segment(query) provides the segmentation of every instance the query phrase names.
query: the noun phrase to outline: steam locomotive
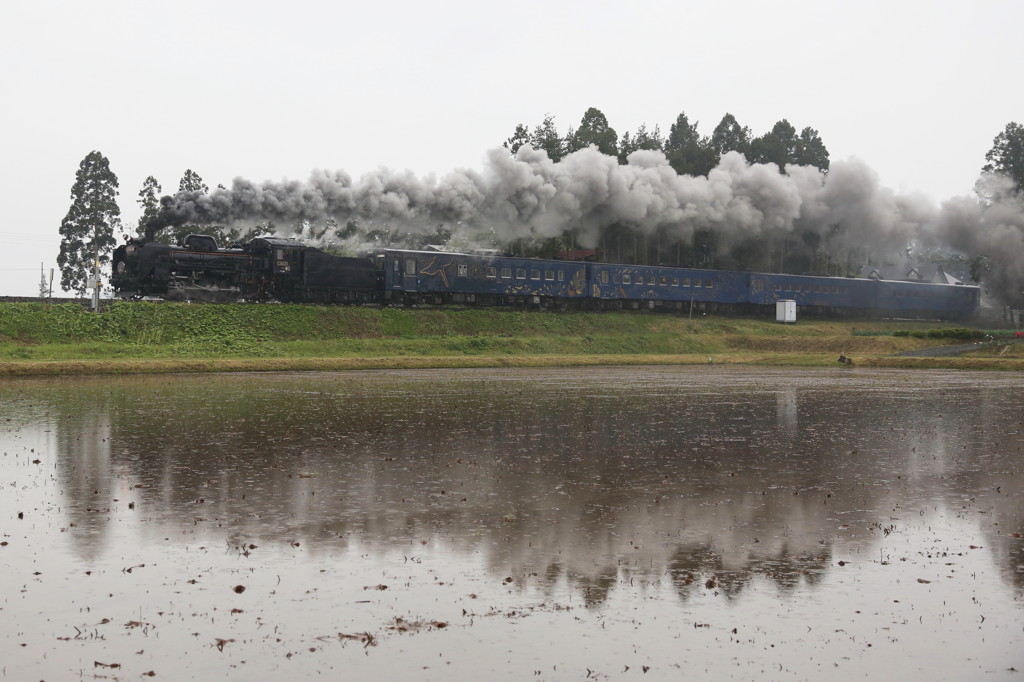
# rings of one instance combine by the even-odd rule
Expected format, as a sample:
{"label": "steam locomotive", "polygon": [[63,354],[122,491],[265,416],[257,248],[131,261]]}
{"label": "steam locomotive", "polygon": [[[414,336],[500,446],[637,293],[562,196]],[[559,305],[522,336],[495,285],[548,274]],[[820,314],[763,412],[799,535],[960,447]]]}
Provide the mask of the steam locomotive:
{"label": "steam locomotive", "polygon": [[243,245],[220,248],[212,236],[191,234],[178,246],[134,238],[115,250],[111,283],[119,297],[219,301],[266,301],[332,303],[507,305],[544,308],[601,310],[624,309],[654,309],[772,315],[778,300],[794,300],[804,315],[963,320],[975,312],[981,295],[978,286],[839,277],[827,277],[525,258],[489,253],[468,253],[380,248],[369,250],[357,257],[338,257],[289,238],[258,237]]}

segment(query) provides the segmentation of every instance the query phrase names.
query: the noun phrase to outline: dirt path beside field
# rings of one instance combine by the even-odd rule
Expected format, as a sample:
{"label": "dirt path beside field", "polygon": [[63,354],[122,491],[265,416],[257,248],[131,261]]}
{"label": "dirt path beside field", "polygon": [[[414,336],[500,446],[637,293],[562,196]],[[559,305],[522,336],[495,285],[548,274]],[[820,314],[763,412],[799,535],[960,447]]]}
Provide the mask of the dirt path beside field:
{"label": "dirt path beside field", "polygon": [[992,341],[920,349],[905,351],[895,354],[896,356],[913,357],[956,357],[968,352],[1004,346],[1010,346],[1024,342],[1024,339]]}

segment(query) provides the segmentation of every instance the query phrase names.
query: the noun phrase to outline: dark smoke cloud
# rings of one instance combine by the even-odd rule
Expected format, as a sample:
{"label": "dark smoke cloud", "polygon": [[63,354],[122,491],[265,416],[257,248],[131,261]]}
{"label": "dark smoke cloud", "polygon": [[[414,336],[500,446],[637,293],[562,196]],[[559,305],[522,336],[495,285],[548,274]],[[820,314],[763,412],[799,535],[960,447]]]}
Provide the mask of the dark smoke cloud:
{"label": "dark smoke cloud", "polygon": [[637,151],[629,156],[627,165],[590,147],[569,155],[556,164],[544,152],[524,147],[513,157],[504,148],[489,151],[483,171],[458,170],[437,179],[382,168],[354,180],[345,172],[315,171],[307,182],[254,183],[243,179],[210,193],[186,192],[162,199],[161,213],[148,224],[147,235],[170,225],[193,224],[243,225],[269,221],[281,226],[355,220],[365,229],[375,227],[417,234],[432,233],[440,224],[466,232],[489,231],[499,242],[560,236],[570,230],[579,246],[595,248],[606,229],[621,225],[647,236],[658,232],[685,241],[697,230],[712,230],[721,249],[752,237],[811,234],[827,240],[831,248],[869,249],[875,258],[898,254],[913,242],[955,249],[967,255],[987,255],[1001,262],[993,268],[992,286],[1005,295],[1022,289],[1024,213],[1019,201],[1007,200],[985,207],[969,199],[955,199],[938,208],[919,196],[900,195],[880,186],[877,176],[861,161],[834,162],[827,175],[812,167],[790,166],[783,174],[773,165],[749,164],[740,153],[727,153],[707,177],[677,175],[660,151]]}
{"label": "dark smoke cloud", "polygon": [[1020,305],[1024,297],[1024,197],[1016,192],[1009,180],[997,177],[988,177],[990,189],[995,184],[993,193],[996,198],[988,203],[982,203],[961,196],[943,203],[935,231],[935,238],[958,252],[986,257],[988,271],[983,273],[985,288],[1005,302]]}

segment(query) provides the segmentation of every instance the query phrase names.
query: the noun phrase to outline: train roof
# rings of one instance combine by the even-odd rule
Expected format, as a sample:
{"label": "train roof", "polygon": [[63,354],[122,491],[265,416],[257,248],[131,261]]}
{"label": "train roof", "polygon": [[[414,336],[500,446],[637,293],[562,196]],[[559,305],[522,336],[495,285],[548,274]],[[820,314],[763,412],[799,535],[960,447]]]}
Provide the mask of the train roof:
{"label": "train roof", "polygon": [[272,246],[293,247],[305,247],[306,245],[302,242],[298,240],[290,238],[260,236],[252,239],[249,243],[258,242],[262,242]]}
{"label": "train roof", "polygon": [[525,256],[508,255],[496,250],[486,249],[468,252],[421,249],[410,249],[379,247],[375,247],[359,252],[368,255],[378,255],[388,253],[418,255],[435,257],[441,255],[480,258],[496,260],[497,259],[552,263],[582,263],[582,261],[564,261],[553,259],[547,259]]}

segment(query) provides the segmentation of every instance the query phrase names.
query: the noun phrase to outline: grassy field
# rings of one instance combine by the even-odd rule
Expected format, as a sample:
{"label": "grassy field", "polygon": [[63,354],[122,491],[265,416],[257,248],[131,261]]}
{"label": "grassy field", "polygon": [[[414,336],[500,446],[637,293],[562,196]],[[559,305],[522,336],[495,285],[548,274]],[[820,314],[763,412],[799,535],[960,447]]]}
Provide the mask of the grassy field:
{"label": "grassy field", "polygon": [[834,366],[840,352],[852,357],[858,366],[1024,369],[1024,345],[988,344],[965,356],[946,358],[893,357],[897,352],[967,342],[986,334],[925,322],[803,321],[786,326],[767,319],[683,316],[654,313],[554,313],[497,309],[410,309],[284,305],[197,305],[162,303],[116,303],[100,315],[73,304],[0,303],[0,375],[214,371],[326,370],[387,367],[550,366],[608,364],[683,364],[706,363],[811,366]]}

